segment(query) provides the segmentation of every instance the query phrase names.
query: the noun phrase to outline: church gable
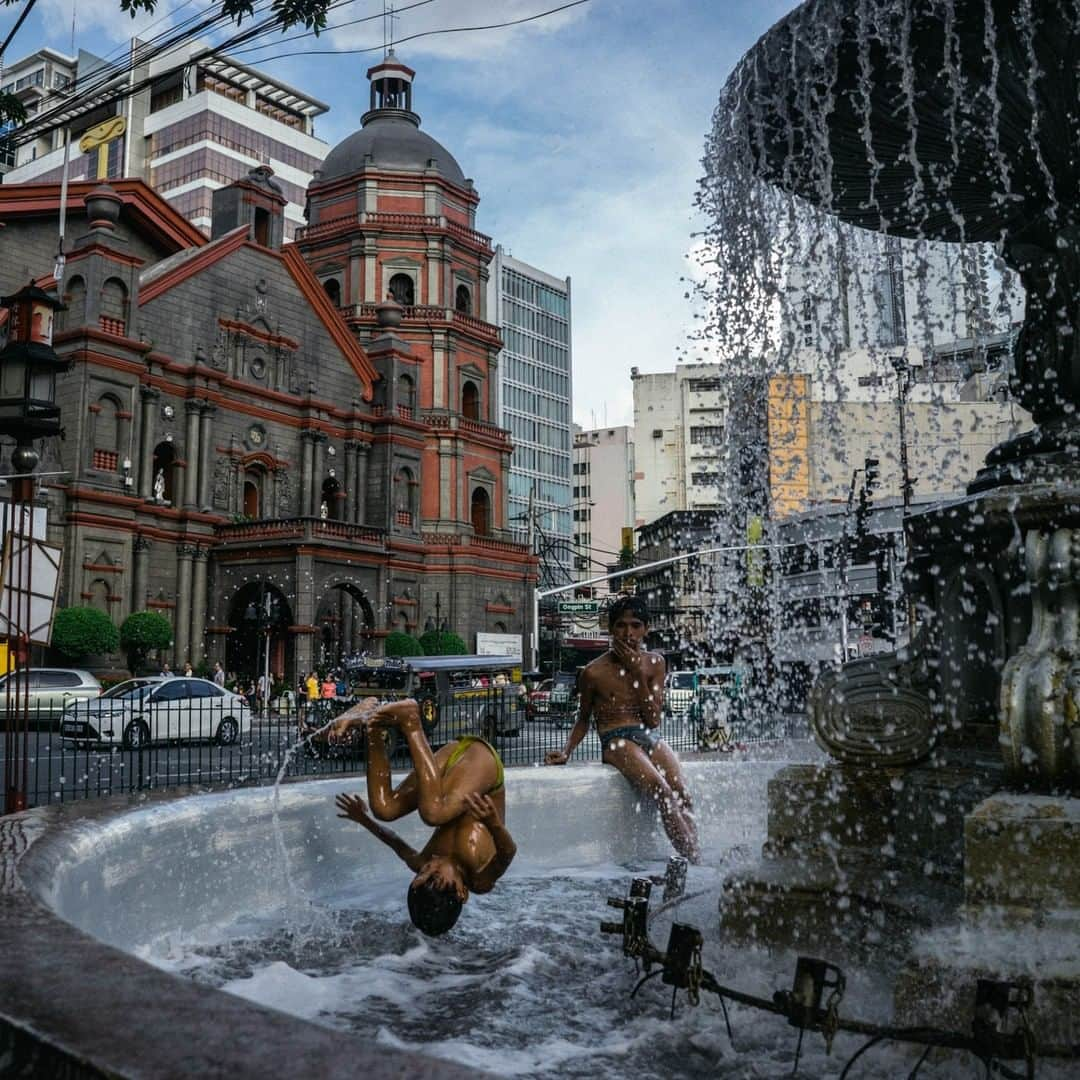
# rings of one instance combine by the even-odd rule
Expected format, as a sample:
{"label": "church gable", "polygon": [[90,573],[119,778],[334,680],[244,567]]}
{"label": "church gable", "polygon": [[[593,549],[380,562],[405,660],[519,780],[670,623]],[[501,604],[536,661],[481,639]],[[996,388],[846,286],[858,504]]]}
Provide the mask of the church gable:
{"label": "church gable", "polygon": [[313,397],[348,407],[353,400],[370,397],[375,372],[308,269],[300,282],[287,257],[251,244],[239,229],[211,245],[192,263],[181,263],[160,277],[152,273],[141,294],[140,323],[158,351],[185,365],[197,361],[231,379],[237,379],[270,392],[306,397],[311,386]]}

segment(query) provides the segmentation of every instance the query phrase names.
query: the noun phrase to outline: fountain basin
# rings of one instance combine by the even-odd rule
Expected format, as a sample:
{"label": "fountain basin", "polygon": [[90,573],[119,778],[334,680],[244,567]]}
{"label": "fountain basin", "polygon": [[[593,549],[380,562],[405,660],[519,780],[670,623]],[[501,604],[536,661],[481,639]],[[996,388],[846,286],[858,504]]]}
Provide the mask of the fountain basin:
{"label": "fountain basin", "polygon": [[[72,1076],[264,1075],[283,1061],[303,1061],[309,1076],[465,1076],[477,1071],[376,1043],[353,1033],[331,1031],[162,971],[134,955],[171,936],[188,937],[246,914],[282,906],[289,888],[299,895],[348,891],[361,866],[366,885],[393,881],[404,891],[409,872],[355,824],[335,817],[333,794],[362,787],[359,778],[287,784],[276,795],[270,788],[50,806],[0,820],[0,1050],[44,1074]],[[512,770],[508,776],[508,822],[521,852],[507,878],[541,876],[552,867],[638,864],[667,857],[669,849],[650,807],[642,806],[619,775],[599,765],[558,769]],[[699,797],[701,831],[705,850],[758,849],[764,838],[766,784],[782,762],[688,762],[686,778]],[[416,844],[427,831],[414,819],[397,823],[402,836]]]}

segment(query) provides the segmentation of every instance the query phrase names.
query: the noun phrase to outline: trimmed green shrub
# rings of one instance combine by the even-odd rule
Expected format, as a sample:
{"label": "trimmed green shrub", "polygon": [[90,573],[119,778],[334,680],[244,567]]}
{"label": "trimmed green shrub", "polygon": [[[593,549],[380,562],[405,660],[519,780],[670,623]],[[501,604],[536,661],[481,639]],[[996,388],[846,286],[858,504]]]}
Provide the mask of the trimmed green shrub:
{"label": "trimmed green shrub", "polygon": [[67,657],[74,660],[93,655],[113,653],[119,645],[119,632],[107,615],[96,608],[84,606],[60,608],[56,613],[53,622],[51,644]]}
{"label": "trimmed green shrub", "polygon": [[413,636],[401,631],[393,631],[385,638],[385,655],[389,657],[418,656],[424,655],[424,650],[420,642]]}
{"label": "trimmed green shrub", "polygon": [[464,655],[468,652],[465,642],[455,633],[447,631],[428,630],[419,639],[425,655],[433,656],[440,655]]}
{"label": "trimmed green shrub", "polygon": [[157,612],[143,611],[133,613],[125,620],[120,629],[120,643],[127,656],[129,669],[135,675],[144,667],[151,652],[168,648],[172,644],[173,634],[172,626],[167,618]]}

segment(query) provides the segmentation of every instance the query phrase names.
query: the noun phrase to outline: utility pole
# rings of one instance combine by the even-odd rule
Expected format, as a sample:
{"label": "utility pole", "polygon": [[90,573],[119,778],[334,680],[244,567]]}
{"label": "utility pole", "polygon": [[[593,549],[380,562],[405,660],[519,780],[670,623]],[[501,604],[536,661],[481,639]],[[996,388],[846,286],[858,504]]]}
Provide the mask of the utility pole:
{"label": "utility pole", "polygon": [[[532,670],[538,670],[539,648],[540,644],[539,625],[539,608],[536,598],[536,592],[539,587],[539,579],[533,582],[533,601],[531,605],[533,615],[531,631],[530,653]],[[530,487],[528,499],[527,514],[527,549],[530,557],[535,556],[535,482]]]}

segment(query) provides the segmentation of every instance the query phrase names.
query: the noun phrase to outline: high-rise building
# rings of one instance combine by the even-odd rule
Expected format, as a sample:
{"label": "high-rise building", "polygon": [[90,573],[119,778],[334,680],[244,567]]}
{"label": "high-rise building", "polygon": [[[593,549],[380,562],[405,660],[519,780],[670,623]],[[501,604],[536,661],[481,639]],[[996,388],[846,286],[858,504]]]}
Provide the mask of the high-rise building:
{"label": "high-rise building", "polygon": [[634,483],[635,523],[642,526],[673,511],[708,509],[718,506],[720,473],[727,408],[727,389],[721,366],[713,364],[679,364],[674,371],[645,374],[631,368],[634,404]]}
{"label": "high-rise building", "polygon": [[635,523],[634,484],[635,467],[633,429],[627,426],[574,431],[573,474],[574,567],[579,579],[598,575],[617,562],[623,546],[624,530],[633,528]]}
{"label": "high-rise building", "polygon": [[[328,152],[329,145],[314,136],[314,119],[327,111],[327,106],[280,81],[223,54],[207,53],[205,44],[192,42],[127,70],[84,51],[74,58],[44,48],[8,67],[3,89],[16,93],[28,108],[28,120],[5,151],[10,164],[4,183],[55,182],[63,176],[65,133],[70,132],[68,180],[139,178],[149,183],[195,226],[210,234],[212,191],[245,177],[256,166],[269,165],[286,200],[284,223],[286,241],[303,222],[307,186]],[[114,137],[99,146],[80,148],[84,135],[115,119]],[[137,61],[139,43],[134,41],[131,52]],[[145,83],[129,95],[124,90]]]}
{"label": "high-rise building", "polygon": [[500,424],[510,430],[515,449],[511,459],[508,519],[522,541],[529,534],[530,493],[532,497],[534,535],[547,572],[541,584],[562,584],[574,580],[572,544],[574,530],[571,488],[572,444],[571,402],[572,398],[571,278],[560,279],[507,254],[497,245],[488,284],[488,312],[499,327],[503,342],[498,369],[498,393]]}

